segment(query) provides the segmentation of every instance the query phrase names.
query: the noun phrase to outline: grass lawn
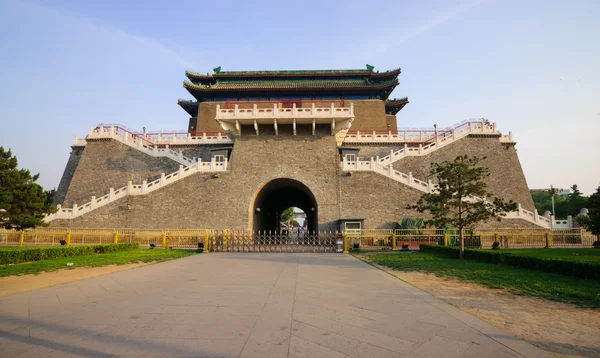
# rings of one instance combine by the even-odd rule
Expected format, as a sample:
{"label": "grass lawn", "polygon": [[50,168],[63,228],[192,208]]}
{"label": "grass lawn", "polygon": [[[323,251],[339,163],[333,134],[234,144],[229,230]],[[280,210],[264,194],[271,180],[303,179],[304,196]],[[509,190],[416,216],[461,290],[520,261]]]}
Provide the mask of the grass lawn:
{"label": "grass lawn", "polygon": [[537,249],[501,249],[500,252],[521,256],[542,258],[566,260],[572,261],[597,263],[600,266],[600,249],[586,248],[552,248],[548,249],[540,248]]}
{"label": "grass lawn", "polygon": [[[110,265],[114,264],[119,265],[142,262],[158,262],[185,257],[198,253],[198,251],[190,250],[135,249],[133,250],[126,250],[107,253],[60,258],[9,265],[4,265],[0,266],[0,277],[28,274],[35,274],[62,269],[71,269],[79,267],[96,267]],[[71,261],[74,265],[69,267],[66,265]]]}
{"label": "grass lawn", "polygon": [[[360,253],[355,255],[365,260],[400,271],[415,271],[431,273],[441,277],[446,276],[465,281],[474,282],[490,288],[503,288],[514,294],[529,296],[533,296],[560,302],[571,303],[584,307],[600,308],[600,281],[583,279],[545,272],[473,261],[450,258],[432,253],[412,252],[392,252],[390,253]],[[521,252],[530,250],[513,250]]]}

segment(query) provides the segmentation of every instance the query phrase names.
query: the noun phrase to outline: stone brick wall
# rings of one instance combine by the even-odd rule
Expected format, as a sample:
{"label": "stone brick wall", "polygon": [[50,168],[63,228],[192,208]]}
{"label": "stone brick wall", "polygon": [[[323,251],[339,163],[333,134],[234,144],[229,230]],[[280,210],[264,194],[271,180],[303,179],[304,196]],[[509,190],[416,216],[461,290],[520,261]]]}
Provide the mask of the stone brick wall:
{"label": "stone brick wall", "polygon": [[196,125],[196,133],[209,132],[222,132],[223,130],[216,120],[216,105],[220,104],[222,107],[226,102],[201,102],[199,105],[197,120]]}
{"label": "stone brick wall", "polygon": [[[365,228],[394,228],[403,217],[428,217],[428,215],[407,209],[407,205],[415,203],[423,193],[377,173],[357,172],[347,177],[339,169],[339,155],[334,136],[329,135],[326,125],[314,137],[308,133],[293,136],[284,131],[278,136],[266,134],[236,137],[228,171],[214,178],[212,174],[196,174],[147,195],[127,197],[72,220],[54,220],[51,226],[88,227],[186,228],[250,230],[255,216],[253,208],[255,198],[261,188],[272,180],[280,178],[296,179],[308,187],[316,198],[320,230],[337,230],[339,219],[365,218]],[[90,195],[104,195],[110,186],[121,187],[130,179],[131,163],[135,163],[137,172],[149,176],[158,174],[171,166],[174,171],[179,164],[145,155],[114,141],[89,142],[82,155],[67,194],[67,199],[79,203],[87,202]],[[395,164],[396,169],[405,172],[412,171],[416,178],[425,179],[431,162],[452,159],[460,154],[487,156],[485,163],[490,169],[489,189],[494,194],[520,202],[527,210],[534,207],[514,147],[503,145],[495,138],[465,138],[425,157],[404,158]],[[480,225],[480,227],[537,227],[522,220],[506,219],[499,223],[494,219]],[[210,148],[187,148],[186,156],[207,156]],[[360,156],[365,154],[364,150],[389,152],[390,147],[364,146]]]}
{"label": "stone brick wall", "polygon": [[[431,217],[428,213],[421,213],[407,208],[408,205],[413,204],[421,197],[422,192],[395,181],[380,174],[369,172],[354,172],[351,176],[341,177],[341,218],[365,218],[364,227],[371,229],[392,229],[397,228],[397,222],[404,218],[417,217],[427,219]],[[478,223],[475,227],[484,228],[541,228],[538,226],[522,219],[504,219],[498,220],[494,218],[484,222]]]}
{"label": "stone brick wall", "polygon": [[341,178],[341,218],[365,218],[364,224],[366,228],[378,229],[397,228],[396,222],[405,217],[425,217],[422,214],[406,208],[408,204],[416,202],[422,193],[416,190],[377,173],[369,172],[357,172]]}
{"label": "stone brick wall", "polygon": [[[380,100],[346,100],[345,105],[350,107],[350,103],[354,103],[354,110],[355,118],[350,129],[353,131],[372,130],[388,131],[388,122],[386,118],[385,107],[384,101]],[[396,130],[394,126],[393,130]]]}
{"label": "stone brick wall", "polygon": [[[517,155],[515,146],[500,143],[497,137],[491,138],[468,137],[459,140],[428,155],[420,157],[406,157],[392,164],[395,169],[404,173],[412,172],[414,177],[421,180],[426,180],[430,171],[432,162],[440,163],[446,160],[450,161],[461,155],[487,157],[482,162],[483,166],[489,168],[490,175],[486,181],[488,186],[488,191],[495,196],[507,199],[511,199],[516,202],[521,203],[522,207],[528,210],[534,210],[534,204],[527,185],[526,180]],[[430,178],[433,182],[436,178]]]}
{"label": "stone brick wall", "polygon": [[58,205],[63,203],[65,199],[67,192],[69,188],[74,174],[79,163],[81,157],[85,148],[86,147],[71,147],[72,149],[69,158],[62,176],[53,201],[53,205]]}
{"label": "stone brick wall", "polygon": [[80,205],[89,202],[91,196],[99,197],[107,194],[110,187],[119,188],[127,185],[127,182],[131,180],[138,183],[162,172],[169,173],[179,169],[179,163],[167,158],[155,158],[114,140],[102,140],[98,141],[88,141],[86,146],[81,155],[63,200],[63,206],[70,207],[75,203]]}
{"label": "stone brick wall", "polygon": [[282,178],[294,179],[309,187],[316,198],[320,230],[336,230],[339,216],[338,155],[335,139],[324,131],[315,136],[263,135],[256,137],[236,137],[228,173],[219,173],[219,178],[212,178],[212,175],[199,173],[147,195],[126,197],[83,216],[72,220],[54,220],[52,226],[87,227],[131,227],[148,228],[152,227],[175,228],[212,228],[242,230],[251,229],[254,216],[252,208],[253,201],[260,188],[273,179]]}
{"label": "stone brick wall", "polygon": [[398,126],[397,125],[397,119],[395,115],[391,115],[385,114],[386,124],[389,130],[393,133],[397,133]]}
{"label": "stone brick wall", "polygon": [[[354,108],[355,118],[352,125],[351,130],[367,130],[365,129],[387,131],[389,130],[396,131],[396,126],[395,116],[386,115],[384,102],[381,100],[347,100],[343,103],[348,108],[352,102]],[[198,116],[196,120],[195,128],[198,133],[205,132],[213,132],[223,131],[215,119],[216,115],[216,105],[224,106],[226,102],[201,102],[199,106]],[[273,107],[273,102],[265,103],[256,102],[260,107],[269,108]],[[328,106],[328,101],[315,101],[318,106]],[[246,106],[239,104],[239,108],[251,108],[253,102],[249,102]],[[303,106],[310,106],[311,101],[304,101]],[[191,117],[190,122],[190,128],[195,119]],[[333,101],[336,106],[337,102]]]}

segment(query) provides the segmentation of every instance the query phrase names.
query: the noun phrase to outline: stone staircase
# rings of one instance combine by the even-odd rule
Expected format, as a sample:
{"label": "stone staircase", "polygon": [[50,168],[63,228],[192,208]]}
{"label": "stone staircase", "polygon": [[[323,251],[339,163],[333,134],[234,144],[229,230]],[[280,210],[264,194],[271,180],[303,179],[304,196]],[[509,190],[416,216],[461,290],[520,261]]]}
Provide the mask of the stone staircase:
{"label": "stone staircase", "polygon": [[221,133],[204,133],[200,136],[193,136],[189,133],[185,132],[171,132],[141,133],[135,132],[121,125],[116,124],[112,125],[100,125],[95,128],[91,127],[86,139],[75,137],[73,146],[86,146],[87,140],[102,139],[113,139],[153,157],[164,157],[169,158],[185,166],[191,166],[196,162],[196,158],[190,158],[183,156],[182,152],[170,149],[170,145],[190,145],[213,144],[231,144],[232,142],[228,137]]}
{"label": "stone staircase", "polygon": [[90,202],[80,206],[75,203],[72,208],[63,208],[59,205],[56,213],[46,216],[44,220],[47,222],[57,219],[72,219],[88,213],[94,210],[127,196],[145,195],[185,178],[196,173],[223,172],[227,170],[228,161],[218,162],[214,161],[208,162],[204,162],[198,161],[186,167],[180,165],[179,170],[169,174],[161,173],[159,178],[151,182],[143,181],[141,185],[133,185],[130,180],[126,186],[117,189],[111,188],[107,194],[99,198],[92,196]]}
{"label": "stone staircase", "polygon": [[[429,193],[436,190],[437,186],[430,181],[424,181],[414,178],[410,172],[406,174],[396,170],[391,166],[385,167],[373,159],[369,161],[342,161],[341,165],[343,171],[350,172],[370,171],[384,176],[420,191],[424,193]],[[532,212],[521,207],[521,204],[518,204],[518,211],[510,212],[504,217],[510,219],[522,219],[544,228],[570,228],[570,224],[563,221],[556,221],[554,217],[547,218],[538,214],[537,210]],[[474,197],[473,200],[483,200],[485,199]]]}
{"label": "stone staircase", "polygon": [[[349,144],[370,143],[379,143],[383,144],[400,143],[404,143],[404,147],[396,151],[391,150],[390,154],[384,157],[376,157],[376,162],[383,166],[387,166],[405,157],[412,156],[422,156],[427,155],[456,141],[471,135],[477,134],[482,135],[497,135],[502,143],[514,143],[511,132],[507,135],[503,136],[496,128],[496,124],[483,120],[467,120],[450,128],[437,130],[433,129],[423,130],[415,130],[409,129],[403,130],[399,130],[397,134],[383,134],[364,132],[358,132],[346,135],[344,142]],[[418,146],[409,146],[408,143],[418,143]]]}

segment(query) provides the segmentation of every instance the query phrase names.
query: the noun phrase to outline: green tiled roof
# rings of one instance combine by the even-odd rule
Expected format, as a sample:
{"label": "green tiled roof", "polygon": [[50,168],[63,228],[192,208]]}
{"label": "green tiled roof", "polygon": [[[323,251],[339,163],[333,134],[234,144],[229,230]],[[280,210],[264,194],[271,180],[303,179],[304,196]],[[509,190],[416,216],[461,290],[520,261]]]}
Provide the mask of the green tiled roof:
{"label": "green tiled roof", "polygon": [[385,103],[386,107],[391,106],[396,106],[400,105],[405,104],[408,102],[408,98],[406,97],[398,99],[389,99],[385,101]]}
{"label": "green tiled roof", "polygon": [[184,80],[184,87],[188,89],[205,92],[222,91],[245,91],[268,90],[319,90],[342,89],[377,89],[395,86],[399,81],[395,79],[373,83],[362,79],[342,80],[288,80],[258,81],[245,81],[225,82],[219,81],[212,85],[195,84]]}
{"label": "green tiled roof", "polygon": [[375,72],[370,69],[352,69],[330,70],[284,70],[262,71],[223,71],[216,73],[206,75],[199,73],[190,71],[186,71],[186,76],[192,81],[196,80],[205,82],[208,81],[213,81],[219,78],[234,78],[238,77],[242,78],[247,77],[311,77],[315,76],[324,77],[336,76],[343,77],[355,77],[359,76],[372,78],[393,76],[400,73],[400,68],[383,72]]}
{"label": "green tiled roof", "polygon": [[188,100],[178,99],[178,103],[186,112],[192,116],[197,116],[199,103],[196,101],[192,101]]}
{"label": "green tiled roof", "polygon": [[408,98],[404,97],[405,98],[385,100],[385,105],[386,113],[396,115],[405,105],[409,103]]}

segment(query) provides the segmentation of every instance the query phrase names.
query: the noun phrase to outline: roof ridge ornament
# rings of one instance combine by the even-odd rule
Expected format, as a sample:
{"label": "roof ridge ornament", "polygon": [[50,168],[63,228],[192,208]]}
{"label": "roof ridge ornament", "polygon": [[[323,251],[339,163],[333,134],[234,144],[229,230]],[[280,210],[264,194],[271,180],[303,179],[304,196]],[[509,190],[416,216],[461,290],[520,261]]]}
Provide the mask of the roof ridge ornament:
{"label": "roof ridge ornament", "polygon": [[215,74],[219,74],[221,71],[222,66],[219,66],[213,69],[213,70]]}
{"label": "roof ridge ornament", "polygon": [[372,72],[373,72],[374,66],[370,65],[371,64],[366,64],[366,67],[367,71]]}

